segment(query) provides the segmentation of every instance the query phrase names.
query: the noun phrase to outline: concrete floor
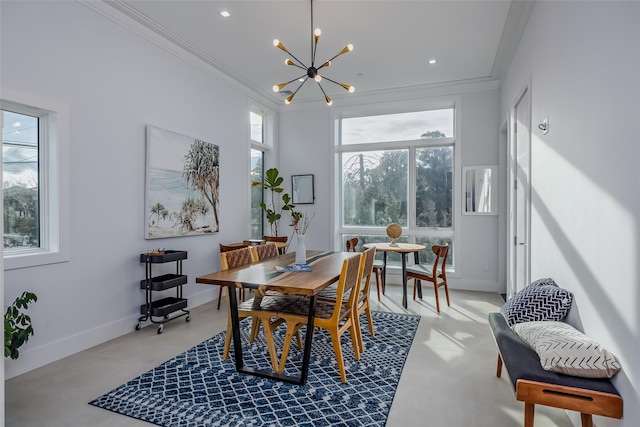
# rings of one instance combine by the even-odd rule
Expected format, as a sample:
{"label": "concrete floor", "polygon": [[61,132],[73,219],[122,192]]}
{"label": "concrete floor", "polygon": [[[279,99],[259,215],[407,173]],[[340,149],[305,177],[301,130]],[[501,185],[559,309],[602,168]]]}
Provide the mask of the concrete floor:
{"label": "concrete floor", "polygon": [[[433,291],[426,286],[423,301],[409,301],[408,311],[401,307],[401,286],[388,286],[386,294],[379,303],[374,288],[370,294],[373,310],[416,313],[422,317],[390,411],[387,426],[396,427],[426,426],[457,427],[467,426],[518,427],[523,426],[523,404],[516,401],[506,374],[501,379],[495,376],[497,351],[487,321],[488,313],[499,310],[503,302],[498,294],[451,290],[451,308],[441,299],[442,313],[436,314]],[[223,303],[220,311],[216,310],[214,301],[192,309],[190,323],[181,319],[165,324],[163,334],[158,335],[156,326],[152,325],[11,379],[5,382],[5,422],[7,427],[126,427],[146,426],[150,424],[89,405],[89,401],[122,384],[224,330],[226,326],[226,307]],[[535,427],[572,427],[565,410],[538,406],[535,415]]]}

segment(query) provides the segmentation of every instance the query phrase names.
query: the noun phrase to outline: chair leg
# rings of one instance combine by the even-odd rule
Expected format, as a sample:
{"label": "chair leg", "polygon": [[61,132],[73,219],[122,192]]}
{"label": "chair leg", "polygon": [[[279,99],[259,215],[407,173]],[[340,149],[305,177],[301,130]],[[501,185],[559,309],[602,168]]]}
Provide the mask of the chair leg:
{"label": "chair leg", "polygon": [[294,334],[298,334],[298,344],[301,344],[299,336],[299,330],[303,324],[301,323],[296,323],[291,320],[287,320],[287,329],[285,335],[284,342],[279,365],[277,372],[281,374],[284,370],[284,368],[293,337]]}
{"label": "chair leg", "polygon": [[354,354],[356,360],[359,361],[360,359],[362,341],[360,332],[359,323],[356,318],[356,323],[354,323],[352,318],[351,325],[349,329],[353,346]]}
{"label": "chair leg", "polygon": [[535,405],[532,403],[525,402],[524,421],[524,427],[534,427],[534,421]]}
{"label": "chair leg", "polygon": [[503,362],[500,354],[498,354],[497,363],[496,375],[497,377],[501,377],[502,368]]}
{"label": "chair leg", "polygon": [[265,336],[272,364],[273,372],[280,372],[277,354],[275,347],[275,343],[273,337],[273,329],[275,329],[269,318],[260,319],[263,326]]}
{"label": "chair leg", "polygon": [[220,286],[219,289],[218,299],[217,306],[217,310],[221,309],[220,308],[221,301],[223,290],[223,286]]}
{"label": "chair leg", "polygon": [[593,427],[593,423],[592,416],[591,414],[581,413],[581,427]]}
{"label": "chair leg", "polygon": [[374,327],[372,317],[371,309],[367,302],[367,304],[365,310],[369,327],[369,331],[371,336],[374,337],[375,335]]}
{"label": "chair leg", "polygon": [[437,284],[434,283],[435,298],[436,304],[436,308],[438,313],[440,313],[439,298],[438,288]]}
{"label": "chair leg", "polygon": [[414,279],[413,286],[413,298],[414,302],[416,298],[416,294],[417,284],[418,280],[416,279]]}
{"label": "chair leg", "polygon": [[359,319],[359,314],[356,310],[356,312],[353,312],[352,320],[352,327],[355,331],[356,338],[355,343],[357,344],[359,353],[363,353],[364,351],[362,336],[361,325]]}
{"label": "chair leg", "polygon": [[340,341],[337,330],[331,330],[330,333],[334,349],[335,355],[337,361],[341,379],[342,382],[345,383],[347,382],[345,369],[341,346]]}
{"label": "chair leg", "polygon": [[228,314],[228,321],[227,328],[225,336],[225,340],[223,352],[223,360],[227,360],[227,359],[229,355],[230,346],[232,338],[232,332],[233,334],[232,328],[230,314]]}
{"label": "chair leg", "polygon": [[449,295],[447,282],[442,282],[445,284],[443,284],[445,291],[446,298],[447,302],[447,305],[450,306],[450,300]]}
{"label": "chair leg", "polygon": [[380,301],[380,282],[379,277],[380,279],[380,274],[379,270],[375,269],[374,271],[375,273],[376,285],[378,301]]}

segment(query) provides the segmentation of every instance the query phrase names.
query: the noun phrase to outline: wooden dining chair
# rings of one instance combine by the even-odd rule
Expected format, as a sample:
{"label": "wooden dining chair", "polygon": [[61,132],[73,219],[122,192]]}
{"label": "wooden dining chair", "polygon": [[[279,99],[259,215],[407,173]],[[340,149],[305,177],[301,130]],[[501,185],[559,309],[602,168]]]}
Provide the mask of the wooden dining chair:
{"label": "wooden dining chair", "polygon": [[[361,270],[360,266],[364,259],[365,255],[359,254],[344,260],[339,279],[336,294],[336,300],[332,302],[317,299],[314,323],[314,327],[328,330],[331,337],[342,383],[347,383],[340,338],[346,331],[350,332],[354,353],[356,360],[360,360],[359,344],[356,327],[353,321],[353,311],[358,300],[359,286],[361,278]],[[289,297],[287,298],[279,298],[278,317],[286,321],[287,327],[278,372],[283,373],[285,364],[293,337],[298,333],[301,327],[307,324],[310,300],[306,298]],[[347,304],[342,303],[344,295],[349,295]],[[298,346],[302,348],[302,343],[298,341]]]}
{"label": "wooden dining chair", "polygon": [[[250,264],[257,261],[257,254],[255,248],[244,246],[240,248],[228,251],[222,251],[222,244],[220,256],[221,264],[221,270],[225,270]],[[236,290],[226,286],[226,300],[228,312],[228,316],[227,328],[223,353],[223,359],[227,360],[232,336],[231,309],[229,298],[229,293]],[[240,321],[250,316],[240,316],[239,312],[239,317]]]}
{"label": "wooden dining chair", "polygon": [[[360,353],[364,352],[360,320],[360,315],[365,312],[371,337],[375,336],[375,333],[369,301],[369,295],[376,251],[376,247],[372,247],[363,252],[365,262],[361,262],[359,274],[361,278],[358,297],[356,303],[356,307],[352,312],[352,321],[356,327]],[[318,293],[318,298],[324,301],[335,302],[337,287],[333,285]],[[342,301],[344,305],[348,305],[350,295],[344,294]]]}
{"label": "wooden dining chair", "polygon": [[259,245],[255,246],[258,258],[258,260],[262,260],[276,257],[280,255],[277,246],[274,242],[268,242],[263,245]]}
{"label": "wooden dining chair", "polygon": [[[285,236],[275,236],[263,235],[262,239],[268,242],[273,242],[286,244],[289,237]],[[285,254],[288,248],[288,244],[279,250],[280,254]]]}
{"label": "wooden dining chair", "polygon": [[[378,301],[380,301],[380,289],[382,289],[382,293],[384,296],[385,290],[384,276],[382,273],[384,269],[384,262],[381,260],[374,259],[373,270],[375,275]],[[357,252],[357,246],[360,240],[356,237],[346,240],[346,250],[349,252]]]}
{"label": "wooden dining chair", "polygon": [[[268,311],[266,306],[269,301],[268,297],[263,303],[263,296],[257,296],[238,305],[238,317],[240,321],[250,317],[252,318],[252,325],[249,339],[252,343],[258,334],[260,324],[262,324],[265,331],[265,335],[273,369],[274,371],[278,372],[278,360],[273,337],[273,330],[284,321],[277,319],[273,322],[272,319],[277,313]],[[258,261],[258,252],[256,246],[246,246],[243,248],[221,253],[221,270],[225,270],[250,264]],[[232,336],[231,307],[229,300],[229,294],[232,290],[227,287],[227,297],[228,319],[223,352],[223,361],[228,358]],[[262,306],[263,310],[257,311],[253,308]]]}
{"label": "wooden dining chair", "polygon": [[413,295],[413,299],[416,300],[416,287],[421,285],[421,281],[425,281],[433,283],[434,287],[437,313],[440,313],[439,294],[438,289],[444,286],[447,304],[450,307],[450,302],[446,274],[446,265],[449,249],[449,245],[433,245],[432,250],[436,257],[432,266],[417,264],[406,268],[407,280],[414,279]]}
{"label": "wooden dining chair", "polygon": [[[220,253],[227,252],[239,249],[245,248],[247,246],[243,243],[233,243],[228,245],[220,244],[219,243]],[[219,311],[221,302],[223,290],[223,286],[220,286],[219,291],[218,297],[217,308]],[[245,294],[244,289],[240,289],[240,295],[243,301],[245,298]]]}

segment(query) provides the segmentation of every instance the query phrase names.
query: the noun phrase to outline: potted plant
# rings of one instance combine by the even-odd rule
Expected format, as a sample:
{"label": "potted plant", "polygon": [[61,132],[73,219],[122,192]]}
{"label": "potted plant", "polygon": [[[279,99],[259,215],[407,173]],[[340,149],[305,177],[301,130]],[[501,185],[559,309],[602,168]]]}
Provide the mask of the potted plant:
{"label": "potted plant", "polygon": [[[291,204],[291,198],[289,194],[285,192],[282,183],[284,182],[284,178],[280,176],[277,168],[272,168],[267,170],[263,181],[253,181],[251,185],[254,186],[261,186],[271,192],[271,201],[270,206],[263,202],[260,205],[266,216],[270,226],[270,231],[273,236],[278,236],[278,225],[279,221],[282,216],[282,211],[294,210],[295,205]],[[276,205],[276,194],[281,194],[282,206]]]}
{"label": "potted plant", "polygon": [[17,297],[13,303],[8,307],[4,315],[4,349],[5,356],[15,360],[19,355],[18,348],[28,341],[29,337],[33,335],[34,331],[32,325],[31,318],[20,310],[27,309],[29,303],[37,301],[37,296],[33,293],[24,291],[21,296]]}

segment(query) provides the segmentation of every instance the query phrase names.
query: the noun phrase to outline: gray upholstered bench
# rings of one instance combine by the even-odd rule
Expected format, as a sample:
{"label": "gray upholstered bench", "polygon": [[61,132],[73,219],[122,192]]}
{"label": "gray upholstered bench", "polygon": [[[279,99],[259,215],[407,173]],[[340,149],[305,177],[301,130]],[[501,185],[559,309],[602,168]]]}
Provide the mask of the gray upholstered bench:
{"label": "gray upholstered bench", "polygon": [[533,427],[535,404],[543,405],[577,411],[581,414],[582,427],[593,427],[592,415],[597,415],[622,419],[623,400],[609,378],[586,378],[547,371],[542,368],[538,354],[512,330],[501,313],[489,313],[489,322],[499,352],[496,375],[500,378],[503,365],[509,376],[517,400],[525,403],[524,427]]}

